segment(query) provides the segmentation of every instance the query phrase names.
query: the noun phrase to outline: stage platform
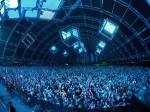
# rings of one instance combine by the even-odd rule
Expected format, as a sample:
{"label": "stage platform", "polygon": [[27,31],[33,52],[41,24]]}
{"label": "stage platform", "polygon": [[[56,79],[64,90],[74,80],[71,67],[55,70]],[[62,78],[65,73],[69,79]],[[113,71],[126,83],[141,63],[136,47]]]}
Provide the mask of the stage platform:
{"label": "stage platform", "polygon": [[144,89],[139,92],[138,93],[133,95],[131,103],[131,107],[133,108],[135,112],[150,112],[150,87],[149,89],[145,89],[144,91]]}

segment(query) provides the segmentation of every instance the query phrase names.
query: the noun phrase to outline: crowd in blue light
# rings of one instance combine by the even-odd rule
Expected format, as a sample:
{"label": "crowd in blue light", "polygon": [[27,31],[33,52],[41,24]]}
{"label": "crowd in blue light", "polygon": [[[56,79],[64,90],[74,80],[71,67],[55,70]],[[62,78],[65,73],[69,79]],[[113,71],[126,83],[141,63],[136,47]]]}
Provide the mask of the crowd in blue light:
{"label": "crowd in blue light", "polygon": [[66,106],[70,108],[83,108],[94,109],[114,107],[121,106],[125,106],[130,104],[130,100],[133,94],[145,90],[150,87],[150,68],[140,67],[117,66],[107,66],[95,67],[77,66],[75,67],[18,67],[4,67],[0,68],[1,76],[5,82],[8,86],[12,86],[24,92],[25,93],[33,96],[40,100],[42,100],[53,103],[53,104]]}

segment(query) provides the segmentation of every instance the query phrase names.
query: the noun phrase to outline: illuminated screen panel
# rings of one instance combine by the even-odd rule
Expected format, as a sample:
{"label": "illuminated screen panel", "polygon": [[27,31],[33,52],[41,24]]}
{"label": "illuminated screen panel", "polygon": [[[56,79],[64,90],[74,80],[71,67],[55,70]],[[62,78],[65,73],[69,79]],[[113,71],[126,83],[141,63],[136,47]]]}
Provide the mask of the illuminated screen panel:
{"label": "illuminated screen panel", "polygon": [[32,8],[36,7],[37,0],[21,0],[21,7],[28,7]]}
{"label": "illuminated screen panel", "polygon": [[111,34],[113,34],[116,28],[116,26],[112,23],[108,21],[107,21],[105,26],[104,29],[105,30]]}
{"label": "illuminated screen panel", "polygon": [[106,45],[106,43],[105,43],[101,41],[101,43],[100,41],[98,45],[102,48],[104,48]]}
{"label": "illuminated screen panel", "polygon": [[1,14],[3,15],[5,12],[4,5],[1,9]]}
{"label": "illuminated screen panel", "polygon": [[32,10],[34,11],[26,11],[25,16],[26,17],[36,18],[38,13],[38,11],[36,10]]}
{"label": "illuminated screen panel", "polygon": [[17,8],[18,6],[18,0],[6,0],[4,1],[5,3],[6,8]]}
{"label": "illuminated screen panel", "polygon": [[53,17],[55,13],[55,12],[50,11],[42,10],[42,14],[40,16],[41,19],[46,19],[51,20]]}
{"label": "illuminated screen panel", "polygon": [[75,37],[79,37],[78,30],[76,29],[72,29],[72,33]]}
{"label": "illuminated screen panel", "polygon": [[57,10],[59,6],[62,1],[63,0],[46,0],[46,2],[43,2],[43,4],[42,8],[52,9],[53,10]]}
{"label": "illuminated screen panel", "polygon": [[66,32],[62,31],[62,35],[64,40],[70,37],[71,36],[71,32],[70,31]]}
{"label": "illuminated screen panel", "polygon": [[14,11],[15,10],[9,10],[8,13],[9,18],[19,18],[20,16],[19,15],[19,11],[18,10]]}

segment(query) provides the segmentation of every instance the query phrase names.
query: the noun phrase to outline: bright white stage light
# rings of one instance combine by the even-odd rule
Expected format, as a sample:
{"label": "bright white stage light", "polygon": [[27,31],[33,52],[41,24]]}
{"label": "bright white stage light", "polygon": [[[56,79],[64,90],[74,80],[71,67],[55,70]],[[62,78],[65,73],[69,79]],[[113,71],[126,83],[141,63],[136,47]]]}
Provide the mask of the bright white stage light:
{"label": "bright white stage light", "polygon": [[62,31],[62,35],[64,40],[65,40],[71,36],[71,32],[70,31],[66,32]]}
{"label": "bright white stage light", "polygon": [[5,3],[6,8],[17,8],[18,6],[18,0],[6,0],[4,1]]}
{"label": "bright white stage light", "polygon": [[60,4],[61,4],[62,0],[46,0],[46,2],[43,2],[43,4],[42,8],[50,9],[53,10],[57,10],[58,9]]}
{"label": "bright white stage light", "polygon": [[3,6],[0,11],[2,15],[5,13],[5,9],[4,6]]}
{"label": "bright white stage light", "polygon": [[146,0],[146,1],[150,7],[150,0]]}
{"label": "bright white stage light", "polygon": [[19,15],[19,11],[17,10],[13,11],[15,10],[8,10],[8,14],[9,18],[19,18],[20,16]]}
{"label": "bright white stage light", "polygon": [[105,26],[104,29],[111,34],[113,34],[116,28],[116,26],[112,23],[108,21],[107,21]]}
{"label": "bright white stage light", "polygon": [[25,13],[25,17],[27,17],[36,18],[38,13],[38,11],[37,10],[29,11],[27,10]]}
{"label": "bright white stage light", "polygon": [[46,19],[51,20],[53,17],[55,13],[55,12],[43,10],[42,11],[41,9],[42,13],[40,16],[41,19]]}
{"label": "bright white stage light", "polygon": [[107,44],[102,41],[101,41],[98,43],[99,47],[104,48],[106,45]]}
{"label": "bright white stage light", "polygon": [[27,7],[32,8],[36,7],[37,0],[21,0],[21,7]]}

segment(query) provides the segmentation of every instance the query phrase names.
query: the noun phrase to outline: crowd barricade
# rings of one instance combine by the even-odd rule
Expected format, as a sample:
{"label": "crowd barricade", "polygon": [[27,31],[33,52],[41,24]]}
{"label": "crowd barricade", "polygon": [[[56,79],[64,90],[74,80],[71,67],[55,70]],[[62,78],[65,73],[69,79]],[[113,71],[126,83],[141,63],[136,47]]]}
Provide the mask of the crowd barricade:
{"label": "crowd barricade", "polygon": [[[35,105],[39,105],[42,109],[47,110],[51,110],[53,112],[53,111],[56,112],[111,112],[109,111],[114,112],[118,112],[126,110],[126,107],[122,107],[108,108],[104,109],[102,108],[98,109],[94,109],[80,108],[71,108],[69,107],[56,104],[53,104],[50,102],[42,100],[39,100],[35,97],[26,93],[23,91],[22,91],[19,89],[13,86],[12,88],[13,92],[13,97],[18,97],[18,98],[20,101],[21,102],[24,104],[28,105],[30,107],[34,107]],[[4,80],[2,81],[1,79],[2,83],[2,85],[3,83],[6,87],[9,92],[9,90],[10,89],[7,85],[4,81]],[[29,102],[28,99],[28,98],[30,98]]]}

